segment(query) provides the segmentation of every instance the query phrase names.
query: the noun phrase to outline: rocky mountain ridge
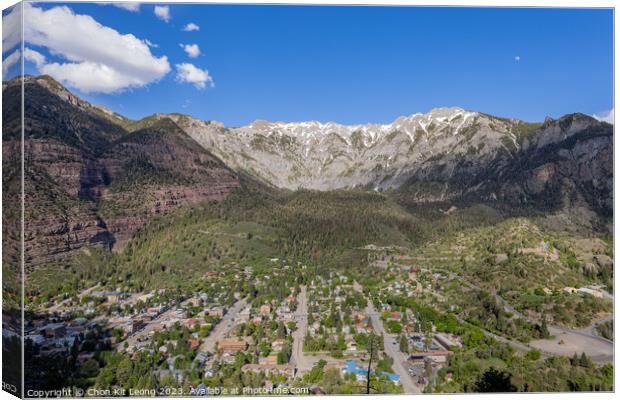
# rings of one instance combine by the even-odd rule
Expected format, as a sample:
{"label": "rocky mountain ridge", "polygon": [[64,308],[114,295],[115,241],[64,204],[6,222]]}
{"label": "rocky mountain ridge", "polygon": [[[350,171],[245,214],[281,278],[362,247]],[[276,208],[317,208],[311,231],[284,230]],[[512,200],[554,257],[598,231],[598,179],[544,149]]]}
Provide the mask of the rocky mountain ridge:
{"label": "rocky mountain ridge", "polygon": [[291,189],[301,188],[323,190],[358,187],[369,187],[377,189],[398,188],[425,163],[450,154],[463,157],[472,156],[484,158],[494,155],[497,151],[514,152],[532,125],[516,120],[500,119],[459,108],[439,108],[424,114],[418,113],[405,117],[401,117],[387,125],[372,124],[347,126],[334,123],[323,124],[315,121],[296,123],[270,122],[259,120],[241,128],[228,128],[217,122],[206,122],[177,114],[165,115],[172,119],[199,143],[222,159],[233,168],[246,171],[276,186]]}

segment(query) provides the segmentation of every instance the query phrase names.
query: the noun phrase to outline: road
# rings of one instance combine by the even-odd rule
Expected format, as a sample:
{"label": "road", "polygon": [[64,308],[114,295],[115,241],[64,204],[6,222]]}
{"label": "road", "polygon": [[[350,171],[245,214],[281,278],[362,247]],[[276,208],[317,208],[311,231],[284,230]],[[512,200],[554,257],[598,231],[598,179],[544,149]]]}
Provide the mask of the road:
{"label": "road", "polygon": [[321,360],[328,362],[338,363],[342,360],[337,360],[328,354],[306,354],[303,350],[303,342],[308,330],[308,317],[307,294],[307,289],[305,285],[300,287],[300,292],[298,296],[298,300],[297,310],[294,315],[297,326],[297,330],[293,334],[293,338],[294,340],[290,363],[297,366],[297,374],[302,374],[311,370],[313,366]]}
{"label": "road", "polygon": [[[406,394],[417,394],[422,393],[422,389],[414,383],[405,366],[407,363],[406,356],[401,352],[395,336],[387,333],[384,328],[383,323],[379,317],[379,315],[371,301],[369,299],[365,310],[366,314],[371,318],[372,325],[377,334],[383,336],[384,340],[384,349],[386,354],[393,359],[394,362],[392,366],[395,372],[400,375],[400,380]],[[353,286],[356,291],[363,292],[361,285],[355,281]]]}
{"label": "road", "polygon": [[247,299],[245,298],[236,302],[227,312],[206,339],[205,339],[200,348],[201,352],[214,352],[216,343],[226,337],[226,336],[234,326],[234,323],[239,312],[247,306]]}
{"label": "road", "polygon": [[149,334],[155,327],[155,326],[163,321],[168,320],[173,317],[176,313],[176,308],[172,308],[162,313],[152,320],[147,323],[144,328],[132,335],[128,336],[126,340],[118,343],[116,348],[123,348],[125,341],[129,347],[135,347],[143,338],[147,338]]}
{"label": "road", "polygon": [[[487,331],[484,331],[487,336],[491,336],[500,341],[509,343],[518,350],[526,351],[534,347],[540,350],[544,356],[556,355],[571,356],[575,353],[580,354],[584,351],[595,363],[604,363],[613,362],[613,355],[614,349],[613,342],[598,335],[595,329],[597,324],[607,320],[613,319],[613,315],[604,320],[593,324],[585,328],[579,329],[571,329],[553,325],[549,325],[548,329],[553,338],[532,341],[527,345],[517,341],[504,338]],[[505,311],[511,313],[514,318],[522,318],[532,323],[537,323],[540,321],[535,321],[516,310],[512,305],[498,294],[494,294],[495,299],[501,304]],[[452,279],[457,279],[465,285],[473,289],[484,291],[486,290],[468,281],[459,275],[449,271],[441,270],[436,271],[447,273]]]}
{"label": "road", "polygon": [[297,325],[297,329],[293,334],[293,348],[290,363],[296,365],[299,373],[303,373],[309,371],[312,367],[314,363],[311,359],[304,354],[303,349],[303,341],[307,332],[308,324],[307,289],[305,285],[300,287],[298,299],[297,309],[294,317]]}
{"label": "road", "polygon": [[[70,296],[69,298],[65,299],[58,303],[51,306],[46,309],[46,312],[50,314],[61,311],[72,299]],[[80,299],[85,296],[90,294],[93,291],[99,287],[99,285],[96,285],[92,287],[84,290],[78,294],[78,298]]]}

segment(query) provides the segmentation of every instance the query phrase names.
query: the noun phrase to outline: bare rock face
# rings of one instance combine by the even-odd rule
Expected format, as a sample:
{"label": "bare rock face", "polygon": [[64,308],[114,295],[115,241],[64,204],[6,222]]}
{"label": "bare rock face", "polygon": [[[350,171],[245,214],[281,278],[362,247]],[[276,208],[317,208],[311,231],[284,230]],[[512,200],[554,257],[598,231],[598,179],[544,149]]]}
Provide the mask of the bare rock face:
{"label": "bare rock face", "polygon": [[437,172],[440,165],[442,175],[450,175],[455,165],[453,160],[470,160],[477,163],[495,155],[499,150],[512,154],[517,148],[528,125],[516,120],[500,119],[459,108],[439,108],[424,114],[419,113],[401,117],[389,124],[344,125],[312,121],[295,123],[257,121],[241,128],[226,128],[221,123],[200,121],[177,113],[169,116],[201,145],[218,156],[234,169],[246,171],[276,186],[292,189],[304,188],[322,190],[368,186],[379,190],[399,187],[411,178]]}
{"label": "bare rock face", "polygon": [[[115,249],[122,248],[136,230],[143,226],[154,215],[165,213],[187,204],[209,201],[221,201],[240,185],[238,177],[219,160],[196,143],[169,119],[163,118],[152,125],[130,133],[120,126],[128,120],[79,99],[49,77],[26,78],[25,86],[24,197],[25,203],[25,263],[28,268],[65,257],[86,245]],[[20,129],[11,129],[3,137],[4,168],[19,171]],[[8,101],[4,106],[6,126],[19,127],[20,109],[19,101]],[[20,85],[11,81],[3,85],[6,99],[21,99],[11,91],[20,90]],[[6,223],[20,218],[17,214],[5,219]]]}
{"label": "bare rock face", "polygon": [[571,114],[556,120],[548,120],[530,139],[525,141],[522,149],[502,173],[507,178],[497,190],[505,198],[512,196],[522,203],[532,202],[550,207],[584,207],[604,216],[611,217],[613,210],[613,126],[581,114]]}
{"label": "bare rock face", "polygon": [[499,118],[458,108],[443,108],[399,118],[390,124],[382,125],[373,124],[348,126],[314,121],[293,123],[258,121],[240,128],[226,128],[221,123],[200,121],[184,115],[174,114],[169,116],[197,142],[238,171],[244,171],[278,187],[326,190],[342,188],[364,187],[377,190],[396,189],[409,201],[418,203],[467,201],[504,202],[512,206],[551,209],[566,208],[585,214],[610,216],[613,204],[613,126],[582,114],[571,114],[556,120],[548,118],[540,125],[512,119]]}

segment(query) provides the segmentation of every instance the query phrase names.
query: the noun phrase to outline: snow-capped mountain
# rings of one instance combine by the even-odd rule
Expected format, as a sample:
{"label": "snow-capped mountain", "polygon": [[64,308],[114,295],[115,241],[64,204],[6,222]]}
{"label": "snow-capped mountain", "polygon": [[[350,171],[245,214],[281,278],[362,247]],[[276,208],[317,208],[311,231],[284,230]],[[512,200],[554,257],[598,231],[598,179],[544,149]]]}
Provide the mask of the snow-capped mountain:
{"label": "snow-capped mountain", "polygon": [[508,155],[517,150],[528,125],[518,120],[501,119],[459,108],[438,108],[424,114],[420,113],[401,117],[389,124],[343,125],[331,122],[325,123],[314,121],[291,123],[257,120],[250,124],[239,128],[228,128],[217,122],[205,122],[179,114],[168,115],[196,141],[237,170],[244,170],[276,186],[293,189],[304,188],[323,190],[348,187],[369,186],[378,189],[397,187],[414,175],[422,172],[429,162],[446,164],[446,174],[451,174],[451,159],[457,158],[461,161],[473,158],[493,157],[500,151]]}

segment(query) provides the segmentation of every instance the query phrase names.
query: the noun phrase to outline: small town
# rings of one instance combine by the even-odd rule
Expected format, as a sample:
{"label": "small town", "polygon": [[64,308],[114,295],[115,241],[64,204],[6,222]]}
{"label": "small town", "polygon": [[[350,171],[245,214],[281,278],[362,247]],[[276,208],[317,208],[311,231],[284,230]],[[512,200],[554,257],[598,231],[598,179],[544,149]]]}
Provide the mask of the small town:
{"label": "small town", "polygon": [[[438,332],[432,324],[423,326],[411,309],[396,308],[375,298],[371,301],[361,285],[350,276],[333,272],[308,278],[310,270],[306,265],[288,265],[285,260],[269,259],[263,269],[236,265],[205,273],[201,283],[203,290],[186,297],[173,296],[165,290],[142,293],[128,293],[91,288],[74,297],[65,299],[48,308],[49,318],[33,319],[27,327],[26,341],[35,356],[73,356],[82,369],[98,369],[98,357],[104,349],[135,359],[147,356],[156,363],[156,372],[162,387],[175,388],[187,387],[187,393],[206,393],[209,387],[224,387],[230,383],[269,391],[300,387],[319,393],[334,391],[356,393],[418,393],[434,381],[454,349],[462,346],[459,336]],[[418,269],[411,267],[410,278],[387,286],[382,292],[415,296],[422,284],[414,278]],[[231,293],[231,282],[245,282],[239,291]]]}
{"label": "small town", "polygon": [[[57,299],[47,305],[47,318],[33,318],[27,328],[26,345],[34,357],[59,357],[74,360],[79,369],[94,378],[93,395],[99,394],[97,387],[108,387],[129,360],[146,363],[157,381],[160,395],[234,394],[244,390],[246,394],[311,393],[424,393],[441,384],[449,384],[453,378],[448,362],[455,353],[477,348],[486,340],[503,345],[508,344],[528,355],[541,356],[541,352],[530,346],[487,331],[458,318],[464,306],[451,299],[447,287],[456,277],[448,271],[427,269],[406,257],[386,257],[385,249],[373,249],[369,253],[369,269],[375,273],[359,281],[349,274],[271,258],[258,265],[231,264],[206,272],[197,286],[197,291],[186,296],[162,289],[149,292],[129,293],[92,287],[75,296]],[[154,388],[149,375],[131,379],[133,390]],[[98,366],[104,356],[111,376],[106,384],[106,372]],[[571,295],[593,296],[587,291],[572,290]]]}

